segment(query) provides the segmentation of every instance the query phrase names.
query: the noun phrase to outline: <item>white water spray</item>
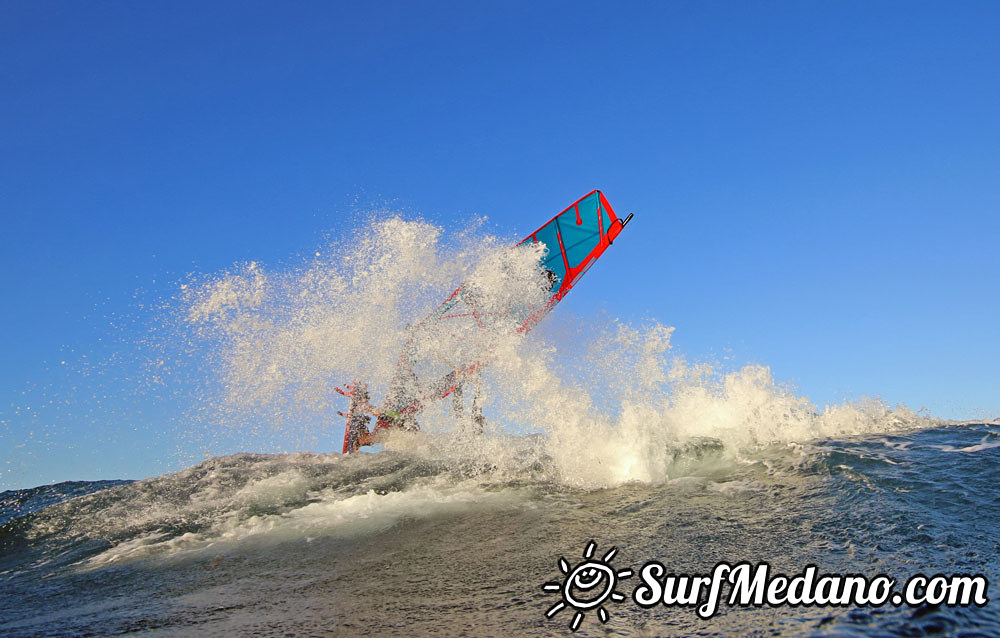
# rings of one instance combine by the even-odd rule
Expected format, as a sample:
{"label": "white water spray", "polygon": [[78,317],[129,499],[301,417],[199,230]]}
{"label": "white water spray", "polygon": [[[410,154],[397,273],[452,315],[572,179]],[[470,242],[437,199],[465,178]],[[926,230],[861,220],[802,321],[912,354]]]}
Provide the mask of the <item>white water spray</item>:
{"label": "white water spray", "polygon": [[[483,438],[456,440],[449,400],[428,406],[420,416],[421,427],[430,437],[391,437],[386,444],[434,455],[472,457],[499,470],[523,466],[524,446],[510,445],[508,437],[541,432],[543,442],[530,448],[550,461],[559,481],[587,488],[616,485],[629,481],[659,482],[672,477],[678,450],[694,441],[712,439],[734,457],[775,444],[917,426],[923,420],[903,406],[892,410],[876,399],[818,409],[810,401],[777,384],[766,367],[755,365],[728,371],[690,363],[670,351],[671,328],[655,323],[637,327],[614,321],[588,321],[578,337],[589,346],[570,360],[562,353],[581,350],[517,332],[511,313],[493,312],[494,321],[483,331],[418,329],[419,358],[439,365],[426,378],[460,367],[482,352],[490,362],[484,379],[489,430]],[[222,421],[245,422],[248,415],[277,429],[320,428],[330,450],[336,448],[342,435],[342,420],[334,412],[345,407],[333,388],[356,378],[368,382],[374,398],[385,395],[401,351],[421,320],[463,282],[474,282],[480,306],[486,309],[510,309],[518,299],[530,307],[546,294],[536,251],[510,251],[513,241],[474,231],[452,238],[430,223],[393,217],[369,222],[343,243],[328,246],[302,267],[272,272],[253,262],[184,288],[185,324],[202,342],[212,370],[217,371],[219,394],[214,399]],[[558,307],[545,321],[561,321]]]}

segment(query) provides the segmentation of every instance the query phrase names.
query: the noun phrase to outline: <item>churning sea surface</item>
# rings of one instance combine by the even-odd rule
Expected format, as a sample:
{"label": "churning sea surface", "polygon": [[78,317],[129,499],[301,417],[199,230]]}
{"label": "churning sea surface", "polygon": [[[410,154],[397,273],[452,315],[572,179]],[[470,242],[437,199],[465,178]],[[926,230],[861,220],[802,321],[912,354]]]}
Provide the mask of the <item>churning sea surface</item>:
{"label": "churning sea surface", "polygon": [[[456,369],[448,361],[489,361],[481,382],[486,432],[471,435],[467,415],[442,401],[423,406],[420,433],[393,432],[379,452],[349,455],[304,453],[220,455],[178,472],[138,481],[75,482],[0,493],[0,636],[605,636],[873,636],[1000,635],[1000,603],[972,606],[723,607],[706,620],[691,607],[641,607],[632,600],[641,566],[655,559],[675,574],[708,575],[718,563],[768,563],[773,572],[794,576],[813,564],[820,573],[888,575],[900,582],[915,574],[982,574],[994,588],[1000,573],[1000,422],[954,424],[871,398],[818,408],[775,380],[765,365],[725,366],[678,356],[670,346],[673,328],[651,321],[636,326],[601,315],[546,321],[525,336],[513,310],[548,299],[548,283],[535,246],[509,251],[513,242],[470,229],[455,236],[425,221],[376,217],[299,265],[269,269],[253,262],[187,282],[151,321],[164,332],[124,332],[120,352],[152,350],[113,388],[175,387],[195,405],[174,434],[200,449],[309,449],[330,441],[332,383],[357,379],[378,399],[395,384],[400,352],[413,352],[413,375],[433,380]],[[545,589],[583,562],[592,541],[594,558],[611,553],[614,572],[636,571],[613,586],[623,596],[586,609],[574,634],[574,609],[547,614],[567,593]],[[472,287],[478,314],[474,325],[419,322],[454,290],[458,281]],[[80,378],[111,379],[103,368]],[[283,447],[267,447],[268,431]]]}
{"label": "churning sea surface", "polygon": [[[613,487],[577,486],[558,479],[538,435],[510,436],[502,442],[508,458],[500,468],[483,456],[444,455],[428,446],[352,456],[309,454],[267,455],[243,454],[214,458],[183,471],[140,481],[75,482],[0,493],[0,636],[200,635],[309,636],[344,635],[697,636],[1000,636],[1000,605],[995,592],[1000,566],[1000,423],[927,424],[896,432],[777,444],[737,456],[709,437],[692,439],[670,450],[662,480],[625,482]],[[900,582],[915,574],[984,574],[991,583],[986,606],[782,607],[722,606],[714,618],[700,619],[690,607],[639,608],[630,597],[638,576],[617,583],[626,600],[606,602],[607,624],[588,612],[574,635],[570,610],[544,616],[560,596],[541,587],[563,577],[558,560],[578,564],[592,539],[599,557],[615,546],[614,569],[637,568],[654,559],[676,573],[708,574],[718,562],[768,562],[774,571],[793,576],[812,563],[823,573],[887,574]]]}

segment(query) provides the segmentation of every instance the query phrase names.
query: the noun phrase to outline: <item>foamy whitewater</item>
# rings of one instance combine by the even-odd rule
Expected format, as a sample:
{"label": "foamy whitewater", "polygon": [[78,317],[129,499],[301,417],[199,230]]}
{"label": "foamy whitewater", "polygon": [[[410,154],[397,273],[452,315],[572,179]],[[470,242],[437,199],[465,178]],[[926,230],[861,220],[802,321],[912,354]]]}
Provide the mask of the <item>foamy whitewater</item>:
{"label": "foamy whitewater", "polygon": [[[950,424],[872,399],[821,408],[779,383],[763,365],[731,369],[687,360],[670,349],[673,328],[652,322],[634,326],[599,315],[572,318],[558,308],[527,336],[516,331],[518,311],[534,306],[548,294],[537,247],[510,250],[514,238],[489,236],[480,226],[454,236],[429,223],[390,216],[373,220],[296,267],[273,270],[252,262],[219,274],[190,277],[168,307],[165,325],[147,367],[148,384],[183,384],[192,396],[190,436],[216,455],[236,441],[247,452],[281,446],[299,453],[217,455],[185,470],[141,481],[63,484],[0,494],[0,633],[13,636],[143,634],[192,635],[570,635],[569,616],[544,617],[554,600],[541,584],[559,578],[558,558],[579,561],[587,541],[619,549],[615,564],[634,568],[655,558],[679,573],[708,573],[718,561],[765,561],[791,575],[814,563],[823,571],[890,575],[982,573],[995,582],[998,564],[1000,423]],[[1000,610],[994,602],[984,607],[726,608],[707,621],[684,608],[641,609],[630,601],[608,605],[609,622],[588,616],[575,635],[999,635]],[[412,336],[418,376],[433,380],[477,356],[490,361],[482,380],[486,433],[468,436],[447,399],[420,414],[421,433],[395,433],[372,454],[339,455],[346,402],[333,387],[354,380],[366,382],[377,402],[387,393],[401,351]],[[426,329],[419,322],[462,282],[472,286],[489,319],[483,329]]]}

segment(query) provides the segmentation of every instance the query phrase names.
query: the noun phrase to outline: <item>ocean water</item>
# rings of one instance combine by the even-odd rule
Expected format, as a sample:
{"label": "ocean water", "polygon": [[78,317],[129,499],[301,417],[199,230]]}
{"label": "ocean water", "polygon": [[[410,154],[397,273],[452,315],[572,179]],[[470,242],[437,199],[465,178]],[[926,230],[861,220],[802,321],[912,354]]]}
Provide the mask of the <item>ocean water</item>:
{"label": "ocean water", "polygon": [[[569,614],[543,615],[557,600],[541,586],[560,577],[557,559],[577,562],[591,539],[601,552],[616,546],[615,568],[634,568],[653,558],[681,573],[709,573],[716,562],[765,561],[790,575],[813,563],[823,571],[889,575],[902,579],[917,573],[982,573],[994,584],[1000,573],[1000,490],[1000,423],[927,427],[769,446],[752,455],[733,457],[717,441],[703,440],[672,450],[675,478],[597,488],[568,485],[536,436],[504,441],[514,460],[504,467],[426,449],[353,455],[237,455],[215,458],[175,474],[109,487],[105,483],[56,485],[2,495],[4,523],[0,530],[0,634],[7,636],[93,635],[570,635]],[[1000,603],[967,608],[940,606],[865,608],[723,607],[715,617],[702,621],[691,608],[641,608],[627,600],[605,605],[610,619],[604,625],[592,614],[584,619],[575,635],[687,636],[696,635],[869,636],[1000,635]],[[22,503],[59,494],[69,500],[32,511]]]}
{"label": "ocean water", "polygon": [[[793,576],[812,563],[822,572],[889,576],[982,574],[993,584],[1000,573],[1000,423],[951,423],[871,398],[820,407],[774,378],[766,365],[728,365],[682,356],[670,345],[674,328],[650,320],[637,326],[602,315],[575,317],[561,308],[528,335],[513,330],[504,308],[538,299],[546,281],[536,253],[507,250],[517,238],[494,237],[475,227],[453,237],[431,223],[379,215],[298,265],[271,270],[253,262],[183,281],[175,298],[154,305],[156,330],[126,336],[122,351],[146,352],[124,386],[139,394],[147,388],[169,388],[191,404],[182,424],[162,424],[183,448],[209,451],[182,471],[143,480],[64,483],[0,494],[0,636],[170,635],[175,636],[414,636],[712,635],[847,636],[1000,635],[1000,605],[992,600],[984,606],[723,607],[706,620],[689,607],[638,607],[629,596],[639,578],[618,581],[624,599],[587,611],[573,635],[571,610],[545,616],[562,595],[542,588],[582,560],[592,540],[600,557],[615,547],[614,569],[634,571],[654,559],[675,573],[708,574],[718,562],[768,562],[775,571]],[[489,363],[482,381],[486,432],[469,436],[444,400],[420,413],[421,433],[396,432],[374,453],[232,454],[233,450],[331,450],[339,448],[344,403],[333,386],[355,380],[365,381],[376,400],[387,393],[400,352],[413,336],[422,374],[433,377],[476,351]],[[479,307],[492,308],[491,319],[479,328],[411,329],[461,281],[475,282]]]}

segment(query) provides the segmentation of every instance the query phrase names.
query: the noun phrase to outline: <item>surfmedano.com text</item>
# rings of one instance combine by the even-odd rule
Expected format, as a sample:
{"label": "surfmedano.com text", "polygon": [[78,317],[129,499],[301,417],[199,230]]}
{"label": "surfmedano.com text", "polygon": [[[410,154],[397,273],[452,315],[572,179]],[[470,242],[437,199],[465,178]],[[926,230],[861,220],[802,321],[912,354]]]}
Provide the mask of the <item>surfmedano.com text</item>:
{"label": "surfmedano.com text", "polygon": [[863,606],[878,607],[886,604],[916,606],[927,604],[958,606],[987,605],[988,581],[984,575],[955,574],[950,576],[917,574],[907,579],[897,592],[897,581],[883,573],[870,577],[858,574],[818,574],[816,565],[809,565],[799,574],[791,576],[770,573],[770,565],[764,562],[754,566],[746,562],[734,564],[718,563],[710,575],[692,575],[668,573],[664,565],[656,561],[650,561],[638,572],[642,582],[633,591],[632,598],[639,607],[649,608],[659,604],[670,607],[694,607],[699,618],[710,619],[719,609],[720,600],[725,600],[728,606]]}

